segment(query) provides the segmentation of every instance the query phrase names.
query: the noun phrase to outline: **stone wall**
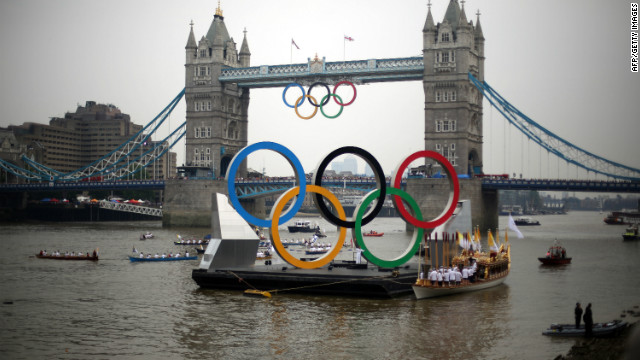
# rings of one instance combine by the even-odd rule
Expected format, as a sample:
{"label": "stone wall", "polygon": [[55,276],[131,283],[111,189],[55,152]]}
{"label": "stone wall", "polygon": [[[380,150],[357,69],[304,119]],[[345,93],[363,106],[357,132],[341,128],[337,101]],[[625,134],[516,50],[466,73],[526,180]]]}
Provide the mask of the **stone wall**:
{"label": "stone wall", "polygon": [[[191,180],[174,179],[165,181],[165,188],[163,208],[163,227],[198,227],[211,228],[212,203],[211,201],[213,193],[221,193],[228,196],[227,182],[223,180]],[[241,204],[246,211],[259,218],[266,218],[264,197],[256,199],[240,200]]]}
{"label": "stone wall", "polygon": [[[497,191],[486,190],[482,190],[481,180],[477,179],[460,179],[460,199],[467,199],[471,201],[472,222],[472,226],[480,226],[481,231],[486,231],[488,229],[495,229],[498,225],[498,213],[497,208],[498,198]],[[406,190],[417,202],[425,219],[430,220],[435,218],[444,211],[449,197],[450,186],[448,179],[440,179],[427,178],[423,179],[408,179]],[[408,225],[408,229],[412,226]]]}
{"label": "stone wall", "polygon": [[212,194],[219,192],[227,195],[227,189],[226,182],[221,180],[193,180],[173,179],[165,181],[165,189],[163,207],[163,227],[211,227],[211,204]]}

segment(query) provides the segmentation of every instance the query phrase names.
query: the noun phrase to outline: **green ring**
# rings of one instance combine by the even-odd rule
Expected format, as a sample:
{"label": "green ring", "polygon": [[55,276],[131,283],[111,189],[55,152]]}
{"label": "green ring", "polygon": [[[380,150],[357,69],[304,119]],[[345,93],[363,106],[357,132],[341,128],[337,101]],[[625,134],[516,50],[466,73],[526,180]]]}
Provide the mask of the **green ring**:
{"label": "green ring", "polygon": [[340,96],[336,94],[332,93],[324,96],[320,102],[320,109],[323,115],[327,118],[333,119],[338,117],[342,112],[344,108],[344,106],[340,104],[340,109],[338,113],[334,116],[328,116],[325,112],[324,114],[323,105],[324,101],[330,96],[334,96],[335,98],[339,99],[340,103],[342,100]]}
{"label": "green ring", "polygon": [[[355,211],[355,222],[354,233],[357,247],[363,250],[362,255],[370,262],[380,267],[387,268],[393,268],[401,266],[410,260],[418,250],[424,231],[422,228],[414,227],[414,237],[413,244],[402,254],[396,258],[391,260],[380,259],[372,254],[367,248],[362,235],[361,225],[363,216],[370,203],[376,198],[380,196],[380,189],[376,189],[367,194]],[[388,195],[397,195],[404,199],[412,209],[416,218],[422,221],[422,215],[419,207],[415,200],[407,193],[399,189],[391,187],[386,187],[386,191]]]}

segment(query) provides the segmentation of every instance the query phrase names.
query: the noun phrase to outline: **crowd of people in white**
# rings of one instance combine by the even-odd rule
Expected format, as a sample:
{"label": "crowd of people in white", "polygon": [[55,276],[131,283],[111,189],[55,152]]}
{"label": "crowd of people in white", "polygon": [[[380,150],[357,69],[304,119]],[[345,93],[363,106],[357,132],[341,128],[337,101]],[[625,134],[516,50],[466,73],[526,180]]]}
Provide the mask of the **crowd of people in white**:
{"label": "crowd of people in white", "polygon": [[[439,269],[433,268],[427,275],[427,280],[429,280],[431,286],[436,287],[449,287],[467,285],[475,282],[477,271],[477,263],[473,261],[473,264],[469,266],[465,266],[460,269],[459,267],[453,266],[446,268],[441,265]],[[420,279],[424,280],[424,272],[421,272]]]}

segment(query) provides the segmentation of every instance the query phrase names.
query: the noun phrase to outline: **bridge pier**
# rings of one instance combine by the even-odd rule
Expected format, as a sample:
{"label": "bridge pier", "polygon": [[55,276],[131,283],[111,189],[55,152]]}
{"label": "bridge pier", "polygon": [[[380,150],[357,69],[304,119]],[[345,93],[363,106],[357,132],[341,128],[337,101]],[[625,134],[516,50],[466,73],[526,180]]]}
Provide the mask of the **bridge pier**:
{"label": "bridge pier", "polygon": [[162,223],[164,227],[196,227],[211,228],[211,203],[212,195],[217,192],[227,194],[227,186],[225,181],[221,180],[195,180],[171,179],[165,181],[165,185]]}
{"label": "bridge pier", "polygon": [[265,198],[254,198],[250,199],[241,199],[240,202],[244,209],[248,212],[256,217],[263,219],[267,217],[265,206]]}
{"label": "bridge pier", "polygon": [[[498,194],[497,190],[483,190],[481,180],[477,179],[460,179],[460,200],[471,200],[472,226],[479,226],[481,231],[484,232],[488,229],[495,229],[498,225]],[[425,219],[433,219],[439,215],[443,210],[448,200],[448,195],[451,188],[447,179],[440,179],[426,178],[424,179],[407,179],[406,191],[416,200],[420,208]],[[409,224],[407,224],[407,231],[413,227]]]}
{"label": "bridge pier", "polygon": [[[162,222],[164,227],[194,227],[211,228],[212,195],[216,193],[221,193],[228,196],[227,182],[223,180],[191,180],[173,179],[165,181],[165,185]],[[240,201],[244,209],[255,216],[261,218],[266,218],[265,203],[264,197],[255,199],[243,199]]]}
{"label": "bridge pier", "polygon": [[19,218],[24,215],[24,210],[26,209],[28,201],[28,193],[24,191],[20,192],[6,192],[0,193],[0,218],[4,221],[9,221],[14,219]]}

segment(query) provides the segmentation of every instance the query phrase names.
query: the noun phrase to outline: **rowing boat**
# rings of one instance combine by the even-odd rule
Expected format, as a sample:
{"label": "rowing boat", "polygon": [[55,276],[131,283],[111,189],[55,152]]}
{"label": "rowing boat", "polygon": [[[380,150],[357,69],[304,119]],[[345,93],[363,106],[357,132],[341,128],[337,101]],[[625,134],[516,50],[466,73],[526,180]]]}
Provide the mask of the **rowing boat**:
{"label": "rowing boat", "polygon": [[130,261],[133,262],[153,262],[172,261],[193,260],[197,260],[198,258],[197,256],[181,257],[176,257],[154,258],[141,258],[137,257],[129,256]]}
{"label": "rowing boat", "polygon": [[188,241],[190,240],[186,240],[182,241],[174,241],[174,245],[181,245],[194,246],[201,245],[205,246],[208,245],[209,241],[196,242]]}
{"label": "rowing boat", "polygon": [[38,258],[43,259],[66,260],[81,260],[98,261],[99,259],[97,255],[95,256],[68,256],[62,255],[58,256],[52,255],[43,255],[38,254],[34,255]]}

